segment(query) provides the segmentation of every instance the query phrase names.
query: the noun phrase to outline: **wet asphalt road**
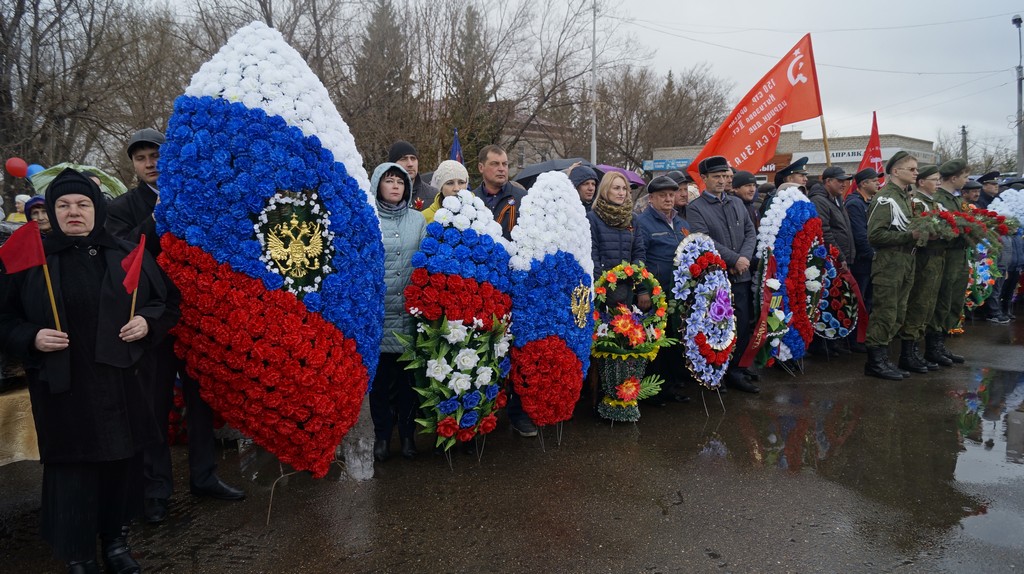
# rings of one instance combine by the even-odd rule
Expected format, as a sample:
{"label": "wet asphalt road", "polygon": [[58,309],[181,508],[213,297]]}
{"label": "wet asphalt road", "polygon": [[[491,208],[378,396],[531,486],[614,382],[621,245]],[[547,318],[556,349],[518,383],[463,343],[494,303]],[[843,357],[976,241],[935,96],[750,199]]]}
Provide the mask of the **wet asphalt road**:
{"label": "wet asphalt road", "polygon": [[[519,438],[504,425],[487,438],[482,458],[459,452],[450,461],[430,453],[429,437],[419,438],[420,456],[412,462],[397,457],[376,467],[376,478],[361,483],[347,478],[339,469],[320,482],[299,474],[277,485],[267,526],[275,466],[269,465],[254,482],[242,477],[237,450],[225,449],[220,475],[249,492],[243,503],[197,499],[187,493],[185,450],[174,448],[178,491],[165,524],[136,526],[131,541],[146,573],[478,572],[1015,572],[1024,567],[1024,320],[1005,326],[978,323],[947,345],[968,358],[968,364],[894,383],[862,376],[863,355],[808,360],[804,374],[793,377],[774,370],[763,372],[760,396],[731,392],[721,398],[704,393],[710,416],[706,416],[699,391],[690,388],[693,403],[643,408],[640,423],[611,426],[592,417],[584,406],[563,428],[560,446],[553,429],[546,429],[543,440]],[[40,465],[25,461],[0,468],[0,572],[61,572],[38,535]]]}

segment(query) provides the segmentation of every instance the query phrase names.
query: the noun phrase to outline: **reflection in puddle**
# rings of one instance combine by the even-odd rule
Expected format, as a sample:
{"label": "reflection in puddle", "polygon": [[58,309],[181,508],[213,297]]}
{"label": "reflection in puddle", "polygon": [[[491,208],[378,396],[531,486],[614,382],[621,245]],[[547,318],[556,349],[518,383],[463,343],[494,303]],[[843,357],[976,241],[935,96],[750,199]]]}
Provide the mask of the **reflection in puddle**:
{"label": "reflection in puddle", "polygon": [[957,417],[957,429],[961,452],[958,458],[955,477],[959,481],[971,484],[995,483],[1024,476],[1024,467],[1021,453],[1024,448],[1024,373],[980,369],[974,373],[974,379],[966,390],[951,393],[960,402],[961,410]]}

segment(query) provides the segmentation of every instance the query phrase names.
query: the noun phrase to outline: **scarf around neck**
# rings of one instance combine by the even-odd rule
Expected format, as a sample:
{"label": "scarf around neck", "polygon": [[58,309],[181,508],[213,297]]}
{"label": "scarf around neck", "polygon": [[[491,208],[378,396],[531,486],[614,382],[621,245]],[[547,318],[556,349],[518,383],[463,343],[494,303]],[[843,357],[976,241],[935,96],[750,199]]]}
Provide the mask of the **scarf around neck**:
{"label": "scarf around neck", "polygon": [[599,196],[595,200],[593,204],[592,210],[595,211],[600,219],[610,226],[617,228],[627,228],[631,226],[633,214],[632,212],[633,204],[631,197],[628,194],[625,200],[621,205],[616,205]]}

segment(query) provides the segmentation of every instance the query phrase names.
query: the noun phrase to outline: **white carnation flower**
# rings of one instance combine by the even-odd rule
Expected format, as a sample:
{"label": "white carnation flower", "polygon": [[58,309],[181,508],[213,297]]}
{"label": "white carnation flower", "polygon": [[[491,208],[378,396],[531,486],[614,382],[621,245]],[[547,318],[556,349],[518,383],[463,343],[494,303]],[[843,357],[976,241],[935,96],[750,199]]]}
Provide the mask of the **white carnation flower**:
{"label": "white carnation flower", "polygon": [[509,341],[504,338],[494,345],[494,353],[496,358],[502,358],[508,353],[509,347]]}
{"label": "white carnation flower", "polygon": [[808,267],[805,271],[805,275],[806,279],[810,280],[814,280],[818,278],[821,274],[820,270],[816,267]]}
{"label": "white carnation flower", "polygon": [[447,323],[447,327],[449,331],[444,337],[448,343],[453,344],[460,343],[466,340],[469,334],[469,331],[462,321],[449,321]]}
{"label": "white carnation flower", "polygon": [[443,357],[438,359],[428,359],[426,372],[427,376],[441,382],[443,382],[452,369],[447,363]]}
{"label": "white carnation flower", "polygon": [[775,278],[768,278],[765,283],[768,288],[774,291],[781,289],[781,284],[779,280]]}
{"label": "white carnation flower", "polygon": [[476,371],[476,378],[474,382],[475,386],[478,388],[488,385],[492,381],[493,373],[493,369],[490,367],[479,367]]}
{"label": "white carnation flower", "polygon": [[469,218],[463,214],[459,213],[453,217],[452,222],[453,226],[460,231],[464,231],[470,228],[471,222]]}
{"label": "white carnation flower", "polygon": [[449,210],[452,214],[459,213],[462,208],[462,203],[458,197],[454,196],[449,196],[444,198],[442,202],[442,207]]}
{"label": "white carnation flower", "polygon": [[473,349],[463,348],[456,356],[454,362],[457,368],[461,371],[468,371],[474,368],[479,361],[479,356]]}
{"label": "white carnation flower", "polygon": [[450,378],[447,386],[452,390],[460,394],[468,390],[472,387],[472,380],[469,375],[462,373],[455,373]]}

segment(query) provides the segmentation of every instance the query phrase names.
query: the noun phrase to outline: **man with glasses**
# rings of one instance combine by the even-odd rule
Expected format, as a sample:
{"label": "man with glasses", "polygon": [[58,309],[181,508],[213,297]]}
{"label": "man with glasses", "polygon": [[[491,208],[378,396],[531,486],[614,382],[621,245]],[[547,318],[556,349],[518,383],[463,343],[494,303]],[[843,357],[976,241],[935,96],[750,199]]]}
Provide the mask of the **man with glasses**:
{"label": "man with glasses", "polygon": [[869,205],[868,224],[868,239],[875,251],[871,280],[874,295],[873,308],[870,314],[865,343],[867,347],[868,357],[865,367],[865,375],[891,380],[900,380],[909,376],[909,372],[900,370],[888,359],[888,346],[905,322],[908,298],[914,281],[916,232],[911,232],[908,227],[911,215],[910,192],[918,174],[917,159],[902,150],[891,156],[886,165],[886,183]]}

